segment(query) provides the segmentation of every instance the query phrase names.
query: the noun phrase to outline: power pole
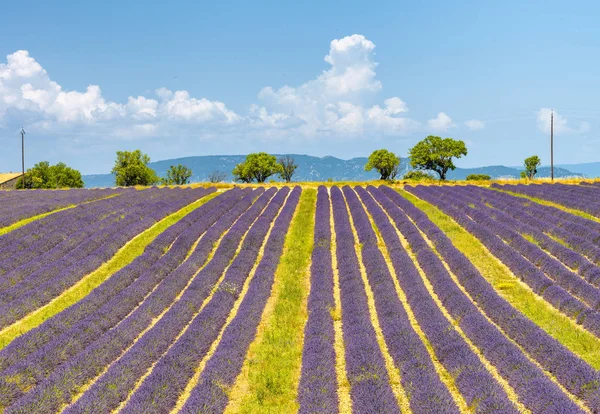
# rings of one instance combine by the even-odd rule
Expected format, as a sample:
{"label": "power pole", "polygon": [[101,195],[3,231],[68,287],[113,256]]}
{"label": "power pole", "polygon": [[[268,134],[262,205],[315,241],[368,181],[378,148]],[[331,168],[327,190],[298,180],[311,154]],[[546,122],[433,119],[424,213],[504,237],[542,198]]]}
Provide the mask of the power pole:
{"label": "power pole", "polygon": [[553,109],[551,112],[551,156],[551,181],[555,180],[554,179],[554,173],[553,154]]}
{"label": "power pole", "polygon": [[22,176],[21,180],[23,189],[25,189],[25,177],[24,158],[24,138],[25,132],[23,128],[22,128],[20,132],[21,133],[22,141]]}

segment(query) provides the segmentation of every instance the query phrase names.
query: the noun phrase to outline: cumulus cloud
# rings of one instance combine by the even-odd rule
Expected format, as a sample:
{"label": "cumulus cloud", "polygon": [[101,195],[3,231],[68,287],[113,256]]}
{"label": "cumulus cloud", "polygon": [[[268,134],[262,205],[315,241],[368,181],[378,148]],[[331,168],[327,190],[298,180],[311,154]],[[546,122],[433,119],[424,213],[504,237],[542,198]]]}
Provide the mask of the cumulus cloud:
{"label": "cumulus cloud", "polygon": [[427,121],[427,125],[429,129],[436,132],[447,131],[449,128],[454,127],[452,120],[447,114],[443,112],[439,112],[436,117]]}
{"label": "cumulus cloud", "polygon": [[63,129],[67,127],[90,127],[110,129],[118,136],[130,134],[152,135],[158,131],[161,124],[172,119],[193,123],[204,123],[211,122],[229,124],[238,122],[241,118],[221,102],[190,97],[187,91],[172,92],[164,88],[156,91],[158,100],[142,96],[134,97],[130,96],[125,104],[105,100],[98,85],[89,85],[85,91],[67,91],[50,77],[40,64],[23,49],[7,56],[7,63],[0,65],[0,121],[10,109],[29,114],[38,119],[33,125],[45,129]]}
{"label": "cumulus cloud", "polygon": [[406,135],[420,126],[418,122],[402,115],[408,111],[407,105],[398,97],[391,97],[385,100],[382,105],[364,106],[364,102],[382,89],[382,84],[376,77],[374,55],[375,44],[361,35],[355,34],[331,41],[329,53],[323,58],[331,67],[323,72],[314,79],[296,87],[286,85],[278,89],[269,86],[262,89],[258,96],[263,103],[265,110],[299,120],[300,124],[299,130],[306,135],[327,134],[342,135],[346,137],[358,136],[368,133],[377,133],[395,135]]}
{"label": "cumulus cloud", "polygon": [[482,121],[474,119],[473,119],[465,122],[465,125],[472,131],[480,130],[485,128],[485,123]]}
{"label": "cumulus cloud", "polygon": [[[586,122],[581,122],[576,126],[568,125],[568,120],[555,111],[554,112],[554,134],[571,134],[584,133],[590,131],[590,125]],[[542,108],[538,111],[537,120],[537,125],[539,130],[545,133],[549,134],[551,129],[551,116],[552,110],[549,108]]]}
{"label": "cumulus cloud", "polygon": [[24,125],[51,132],[85,131],[87,135],[127,137],[169,136],[181,132],[200,137],[243,137],[252,132],[256,136],[273,137],[281,139],[301,137],[310,138],[336,137],[346,139],[357,139],[376,136],[404,136],[427,128],[432,131],[445,130],[454,126],[449,116],[442,112],[424,125],[409,117],[407,104],[397,96],[389,96],[382,101],[377,101],[383,85],[376,75],[375,44],[363,35],[353,34],[330,42],[324,61],[328,66],[311,80],[296,86],[264,87],[258,94],[258,102],[251,105],[246,114],[238,114],[221,102],[193,96],[186,90],[173,91],[163,87],[159,88],[150,96],[129,96],[125,103],[114,102],[104,98],[100,86],[91,84],[83,91],[67,90],[52,79],[43,67],[24,49],[7,56],[6,63],[0,64],[0,121],[16,114],[27,121]]}

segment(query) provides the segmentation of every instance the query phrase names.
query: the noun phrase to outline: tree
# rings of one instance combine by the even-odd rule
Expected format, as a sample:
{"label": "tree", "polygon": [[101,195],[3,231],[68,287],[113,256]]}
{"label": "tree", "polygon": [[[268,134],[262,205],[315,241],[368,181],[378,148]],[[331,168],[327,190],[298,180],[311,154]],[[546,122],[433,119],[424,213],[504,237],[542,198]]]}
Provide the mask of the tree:
{"label": "tree", "polygon": [[208,178],[209,182],[213,183],[217,183],[221,182],[225,180],[227,176],[227,173],[219,171],[214,171],[209,174]]}
{"label": "tree", "polygon": [[154,170],[147,165],[150,161],[149,155],[142,153],[139,149],[134,151],[117,151],[117,158],[111,173],[115,175],[116,186],[132,186],[139,185],[146,186],[158,183],[159,179]]}
{"label": "tree", "polygon": [[268,154],[264,152],[248,154],[245,161],[237,165],[233,170],[234,179],[240,181],[248,183],[255,180],[259,183],[263,183],[266,179],[275,174],[283,172],[281,165],[278,164],[276,157]]}
{"label": "tree", "polygon": [[423,180],[431,180],[435,177],[433,177],[429,174],[425,172],[416,170],[417,171],[410,171],[406,173],[403,177],[403,179],[408,180],[420,181]]}
{"label": "tree", "polygon": [[176,165],[178,166],[171,165],[167,173],[167,177],[160,180],[165,185],[179,185],[188,184],[188,180],[192,175],[192,170],[181,164]]}
{"label": "tree", "polygon": [[240,181],[245,183],[249,183],[252,182],[253,178],[246,163],[242,161],[242,163],[236,165],[232,171],[233,176],[235,181]]}
{"label": "tree", "polygon": [[69,167],[64,163],[60,162],[55,165],[50,165],[48,161],[41,161],[32,168],[27,170],[24,178],[25,186],[23,187],[23,179],[21,178],[17,181],[16,188],[22,188],[48,189],[65,188],[82,188],[84,185],[81,174],[79,171]]}
{"label": "tree", "polygon": [[467,181],[475,181],[490,180],[491,178],[489,175],[485,174],[468,174],[466,178]]}
{"label": "tree", "polygon": [[524,172],[525,177],[531,180],[533,180],[535,175],[537,172],[537,167],[541,165],[541,161],[539,157],[536,155],[529,157],[524,160],[525,171]]}
{"label": "tree", "polygon": [[460,158],[464,155],[467,155],[467,150],[464,142],[460,140],[455,140],[451,138],[443,138],[430,135],[415,145],[409,152],[411,160],[411,167],[423,170],[431,170],[435,172],[439,175],[440,180],[446,180],[447,170],[453,170],[456,168],[453,162],[452,158]]}
{"label": "tree", "polygon": [[380,175],[380,180],[387,180],[394,179],[398,173],[398,167],[400,163],[400,158],[393,153],[385,149],[375,150],[369,157],[368,161],[364,168],[366,171],[377,170]]}
{"label": "tree", "polygon": [[280,178],[284,179],[288,183],[290,182],[294,173],[298,166],[295,164],[294,160],[291,156],[288,155],[278,158],[278,163],[281,167],[281,171],[279,174]]}

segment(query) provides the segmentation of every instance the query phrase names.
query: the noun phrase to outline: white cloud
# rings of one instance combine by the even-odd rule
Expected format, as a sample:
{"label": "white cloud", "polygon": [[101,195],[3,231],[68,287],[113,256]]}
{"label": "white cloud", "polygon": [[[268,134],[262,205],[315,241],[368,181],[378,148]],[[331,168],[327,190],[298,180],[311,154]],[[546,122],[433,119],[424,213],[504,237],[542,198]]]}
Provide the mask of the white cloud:
{"label": "white cloud", "polygon": [[400,115],[408,111],[407,105],[398,96],[385,99],[383,107],[376,105],[367,108],[362,103],[382,89],[382,84],[376,77],[374,55],[375,44],[361,35],[356,34],[331,41],[329,53],[324,60],[332,66],[313,79],[297,87],[286,85],[276,90],[270,86],[262,89],[257,97],[263,101],[265,110],[298,119],[302,123],[297,132],[307,135],[336,134],[348,138],[361,136],[368,133],[379,133],[389,135],[405,135],[415,130],[420,123]]}
{"label": "white cloud", "polygon": [[482,121],[474,119],[468,121],[467,122],[466,120],[465,125],[472,131],[480,130],[485,128],[485,123]]}
{"label": "white cloud", "polygon": [[[571,134],[584,133],[590,131],[590,125],[586,122],[580,122],[577,127],[572,127],[571,125],[567,125],[568,120],[555,111],[554,112],[554,134]],[[537,125],[539,130],[549,135],[551,128],[551,116],[552,110],[549,108],[542,108],[538,111],[537,120]]]}
{"label": "white cloud", "polygon": [[440,131],[446,131],[450,128],[454,127],[452,120],[447,114],[443,112],[439,112],[436,117],[427,121],[427,125],[429,129],[437,132]]}
{"label": "white cloud", "polygon": [[[379,104],[373,104],[384,85],[376,77],[375,44],[363,35],[354,34],[330,42],[329,52],[323,59],[329,66],[311,80],[296,86],[264,87],[258,94],[258,102],[250,106],[246,114],[238,114],[227,107],[225,103],[191,95],[187,90],[172,91],[164,87],[158,88],[153,96],[129,96],[126,102],[120,103],[105,99],[99,86],[90,84],[84,91],[68,90],[51,79],[45,69],[26,51],[22,50],[9,55],[5,64],[0,64],[0,122],[8,117],[20,116],[24,125],[51,133],[81,133],[92,136],[124,138],[183,135],[226,139],[230,137],[245,138],[251,132],[258,136],[280,139],[319,138],[361,139],[382,136],[404,136],[423,129],[421,123],[408,117],[408,105],[397,96],[389,97]],[[454,126],[451,119],[441,111],[436,118],[427,122],[428,129],[444,130]]]}
{"label": "white cloud", "polygon": [[41,129],[63,131],[67,128],[79,128],[84,127],[95,132],[101,131],[123,136],[127,134],[147,136],[157,133],[162,125],[171,120],[200,124],[207,122],[229,124],[238,122],[241,118],[221,102],[190,97],[187,91],[172,92],[162,87],[155,92],[161,101],[142,96],[134,97],[130,96],[126,104],[122,104],[105,100],[98,85],[89,85],[84,92],[74,91],[65,91],[61,85],[51,79],[41,65],[23,49],[7,56],[7,64],[0,64],[0,120],[12,109],[31,115],[37,120],[31,125]]}

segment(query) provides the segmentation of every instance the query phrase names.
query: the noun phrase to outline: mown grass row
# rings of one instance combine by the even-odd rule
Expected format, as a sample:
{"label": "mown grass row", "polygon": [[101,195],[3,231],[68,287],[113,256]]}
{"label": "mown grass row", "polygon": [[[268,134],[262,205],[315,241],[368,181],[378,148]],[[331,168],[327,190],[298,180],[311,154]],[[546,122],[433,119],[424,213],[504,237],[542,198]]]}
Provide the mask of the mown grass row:
{"label": "mown grass row", "polygon": [[76,284],[46,305],[33,312],[14,324],[0,331],[0,350],[17,337],[38,326],[46,320],[82,299],[98,286],[119,270],[129,264],[138,256],[142,254],[146,246],[150,244],[155,238],[169,227],[203,204],[221,194],[216,191],[186,206],[174,213],[166,217],[135,237],[126,244],[108,261],[101,265],[98,269],[87,275]]}
{"label": "mown grass row", "polygon": [[285,241],[283,254],[275,276],[275,282],[272,295],[268,302],[255,340],[249,349],[247,358],[241,373],[231,391],[227,413],[282,412],[293,412],[298,410],[296,399],[301,364],[303,337],[303,330],[307,317],[306,302],[309,290],[308,275],[311,253],[313,248],[314,218],[316,203],[316,189],[307,189],[302,193],[296,213]]}
{"label": "mown grass row", "polygon": [[600,339],[596,337],[579,326],[573,321],[552,307],[520,281],[497,259],[484,247],[478,239],[437,208],[403,190],[398,190],[400,194],[417,206],[448,236],[456,247],[467,257],[486,279],[499,293],[505,299],[526,316],[569,349],[596,369],[600,369]]}
{"label": "mown grass row", "polygon": [[63,207],[44,213],[37,215],[24,219],[5,227],[0,228],[0,236],[4,235],[10,232],[26,225],[34,221],[39,220],[48,216],[59,212],[65,210],[71,209],[77,206],[103,200],[121,195],[119,194],[111,194],[109,196],[84,202],[80,204],[74,204]]}

